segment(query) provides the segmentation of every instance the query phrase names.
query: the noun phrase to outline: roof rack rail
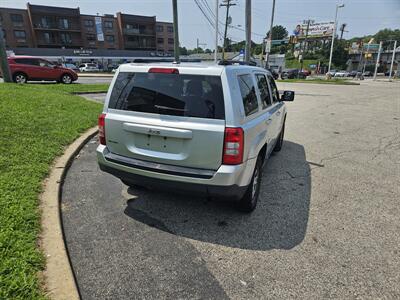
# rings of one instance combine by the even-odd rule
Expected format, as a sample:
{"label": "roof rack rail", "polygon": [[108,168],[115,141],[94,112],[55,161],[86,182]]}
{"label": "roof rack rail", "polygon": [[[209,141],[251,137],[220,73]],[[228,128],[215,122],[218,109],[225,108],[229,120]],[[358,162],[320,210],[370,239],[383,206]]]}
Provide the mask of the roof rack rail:
{"label": "roof rack rail", "polygon": [[251,61],[247,62],[246,61],[230,60],[221,60],[217,63],[220,65],[246,65],[255,66],[257,65],[255,61]]}

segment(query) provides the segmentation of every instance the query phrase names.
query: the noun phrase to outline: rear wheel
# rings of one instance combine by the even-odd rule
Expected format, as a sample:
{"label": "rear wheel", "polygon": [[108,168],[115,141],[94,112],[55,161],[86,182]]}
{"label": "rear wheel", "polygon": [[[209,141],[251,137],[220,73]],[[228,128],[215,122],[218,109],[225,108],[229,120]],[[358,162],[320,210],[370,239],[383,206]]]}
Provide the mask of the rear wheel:
{"label": "rear wheel", "polygon": [[279,152],[281,149],[283,145],[284,136],[285,126],[285,122],[283,125],[277,141],[273,150],[275,152]]}
{"label": "rear wheel", "polygon": [[71,84],[73,80],[72,79],[71,75],[67,74],[63,74],[61,78],[61,82],[65,84]]}
{"label": "rear wheel", "polygon": [[15,75],[14,73],[13,79],[15,83],[19,83],[22,84],[27,82],[27,76],[23,73],[16,73]]}
{"label": "rear wheel", "polygon": [[260,190],[262,174],[262,159],[260,155],[257,159],[256,165],[253,174],[251,181],[244,195],[240,201],[239,200],[238,206],[239,210],[249,213],[253,211],[256,207],[258,200]]}

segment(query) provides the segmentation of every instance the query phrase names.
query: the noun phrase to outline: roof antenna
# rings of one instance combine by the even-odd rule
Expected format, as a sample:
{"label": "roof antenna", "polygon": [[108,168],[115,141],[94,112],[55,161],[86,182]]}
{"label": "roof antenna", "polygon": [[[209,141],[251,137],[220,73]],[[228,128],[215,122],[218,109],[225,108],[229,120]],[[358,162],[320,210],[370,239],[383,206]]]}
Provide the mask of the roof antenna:
{"label": "roof antenna", "polygon": [[180,64],[179,42],[178,25],[178,15],[177,4],[177,0],[172,0],[173,8],[173,20],[174,40],[174,55],[175,59],[173,63],[176,64]]}

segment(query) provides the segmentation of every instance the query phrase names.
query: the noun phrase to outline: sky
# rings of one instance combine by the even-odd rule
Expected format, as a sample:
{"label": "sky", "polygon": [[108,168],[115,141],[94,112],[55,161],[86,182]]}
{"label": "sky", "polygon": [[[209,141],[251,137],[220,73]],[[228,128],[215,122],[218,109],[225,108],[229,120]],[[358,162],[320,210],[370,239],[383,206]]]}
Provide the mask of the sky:
{"label": "sky", "polygon": [[[344,8],[339,9],[338,24],[346,23],[348,32],[344,32],[344,38],[373,34],[383,28],[400,29],[400,0],[276,0],[274,25],[284,25],[290,33],[296,25],[306,19],[311,19],[317,22],[334,21],[336,4],[345,4]],[[79,7],[82,14],[114,14],[118,12],[140,15],[156,16],[158,21],[172,21],[172,0],[114,0],[110,1],[98,0],[30,0],[31,4],[71,7]],[[194,0],[178,0],[179,37],[181,46],[192,48],[196,47],[196,40],[198,39],[203,48],[215,49],[215,31],[197,6]],[[272,0],[252,0],[252,40],[259,43],[269,28],[272,8]],[[228,37],[235,41],[245,40],[244,28],[245,16],[245,0],[231,0],[238,5],[231,7],[232,24],[242,30],[232,28],[228,29]],[[0,7],[26,8],[26,0],[0,0]],[[215,7],[215,0],[197,0],[207,12],[206,3],[214,13]],[[224,21],[226,9],[222,6],[219,10],[220,22]],[[220,24],[220,32],[224,31]]]}

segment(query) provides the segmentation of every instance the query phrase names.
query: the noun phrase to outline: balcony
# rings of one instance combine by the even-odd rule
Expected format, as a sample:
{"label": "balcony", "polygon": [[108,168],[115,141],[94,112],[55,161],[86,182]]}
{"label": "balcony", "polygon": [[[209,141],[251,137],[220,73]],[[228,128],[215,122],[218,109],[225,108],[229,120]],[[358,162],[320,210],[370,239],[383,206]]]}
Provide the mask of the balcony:
{"label": "balcony", "polygon": [[140,35],[155,36],[155,32],[152,30],[150,30],[146,29],[142,30],[135,28],[126,28],[122,30],[125,35]]}
{"label": "balcony", "polygon": [[81,31],[80,27],[76,25],[72,25],[67,27],[58,25],[59,24],[53,23],[44,25],[40,23],[38,24],[34,24],[34,29],[37,30],[42,31],[40,30],[49,31],[66,31],[79,32]]}

